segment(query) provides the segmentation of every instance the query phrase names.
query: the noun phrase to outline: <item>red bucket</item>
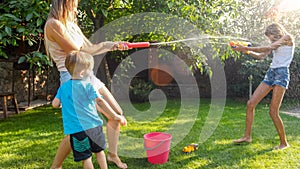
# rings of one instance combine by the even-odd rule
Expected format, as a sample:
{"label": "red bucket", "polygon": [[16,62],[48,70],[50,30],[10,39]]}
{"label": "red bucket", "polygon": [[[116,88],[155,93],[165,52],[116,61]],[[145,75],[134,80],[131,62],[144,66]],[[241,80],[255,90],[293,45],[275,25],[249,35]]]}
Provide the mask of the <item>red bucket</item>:
{"label": "red bucket", "polygon": [[169,154],[171,141],[172,137],[170,134],[161,132],[153,132],[144,135],[144,145],[148,159],[149,162],[153,164],[163,164],[167,162]]}

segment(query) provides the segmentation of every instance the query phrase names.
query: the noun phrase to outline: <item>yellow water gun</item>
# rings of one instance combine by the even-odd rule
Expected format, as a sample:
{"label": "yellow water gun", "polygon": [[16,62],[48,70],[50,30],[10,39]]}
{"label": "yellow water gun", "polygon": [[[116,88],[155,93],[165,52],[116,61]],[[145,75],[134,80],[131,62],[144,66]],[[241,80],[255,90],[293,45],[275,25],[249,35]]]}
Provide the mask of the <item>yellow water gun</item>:
{"label": "yellow water gun", "polygon": [[253,45],[249,42],[239,41],[230,41],[229,44],[231,47],[232,48],[236,48],[236,46],[241,45],[247,47],[249,47]]}

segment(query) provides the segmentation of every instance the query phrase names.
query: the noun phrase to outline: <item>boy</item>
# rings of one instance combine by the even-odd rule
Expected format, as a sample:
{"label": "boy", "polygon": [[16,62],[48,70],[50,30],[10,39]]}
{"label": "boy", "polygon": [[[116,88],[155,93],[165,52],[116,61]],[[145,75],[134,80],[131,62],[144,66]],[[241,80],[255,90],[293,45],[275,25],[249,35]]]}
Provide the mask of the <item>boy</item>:
{"label": "boy", "polygon": [[101,111],[101,109],[111,115],[116,120],[123,122],[124,118],[116,113],[100,95],[94,88],[92,84],[87,80],[92,72],[94,62],[92,56],[84,52],[74,51],[67,55],[65,62],[65,66],[72,76],[72,79],[64,83],[59,89],[52,103],[53,107],[59,107],[62,103],[62,113],[64,130],[64,134],[70,134],[70,141],[74,157],[74,161],[83,161],[83,168],[94,168],[92,162],[92,152],[96,154],[97,161],[101,169],[107,169],[107,165],[104,150],[106,146],[104,134],[102,131],[103,122],[98,115],[97,110]]}

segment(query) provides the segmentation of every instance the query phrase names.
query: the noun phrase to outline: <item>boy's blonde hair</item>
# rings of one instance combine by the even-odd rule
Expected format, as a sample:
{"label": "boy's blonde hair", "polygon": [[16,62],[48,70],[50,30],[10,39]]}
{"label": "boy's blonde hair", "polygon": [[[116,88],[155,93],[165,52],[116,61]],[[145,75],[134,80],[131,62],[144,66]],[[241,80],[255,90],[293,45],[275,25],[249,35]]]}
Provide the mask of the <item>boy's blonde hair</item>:
{"label": "boy's blonde hair", "polygon": [[277,23],[273,23],[268,26],[267,27],[265,31],[265,35],[267,36],[272,35],[274,36],[275,40],[279,40],[282,37],[288,34],[289,34],[286,30],[281,24]]}
{"label": "boy's blonde hair", "polygon": [[80,71],[84,71],[84,76],[88,76],[92,71],[93,70],[94,62],[92,55],[89,54],[84,52],[78,51],[72,51],[66,56],[65,65],[68,71],[72,76],[74,75],[78,75],[82,72]]}

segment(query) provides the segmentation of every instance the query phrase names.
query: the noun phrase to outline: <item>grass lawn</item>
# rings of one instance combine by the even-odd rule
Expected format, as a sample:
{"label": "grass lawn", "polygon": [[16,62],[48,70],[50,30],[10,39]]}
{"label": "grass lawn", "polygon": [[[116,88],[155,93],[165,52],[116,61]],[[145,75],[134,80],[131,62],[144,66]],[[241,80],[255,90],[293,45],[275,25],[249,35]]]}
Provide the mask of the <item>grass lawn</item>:
{"label": "grass lawn", "polygon": [[[257,106],[253,130],[253,143],[249,144],[237,145],[232,144],[232,140],[236,139],[242,136],[244,131],[246,103],[231,100],[227,100],[224,110],[219,122],[217,121],[213,124],[208,126],[216,126],[216,130],[212,127],[213,134],[206,140],[199,140],[204,125],[210,109],[210,100],[206,99],[200,99],[200,106],[192,100],[189,101],[187,106],[183,109],[183,114],[179,112],[181,103],[179,100],[168,100],[163,113],[152,111],[147,111],[150,107],[149,103],[133,104],[138,113],[132,112],[126,112],[127,106],[132,104],[123,103],[122,106],[127,114],[128,126],[121,129],[121,134],[119,150],[122,160],[128,164],[129,168],[137,169],[152,168],[170,169],[181,168],[187,169],[212,168],[300,168],[300,119],[283,114],[280,115],[284,121],[287,137],[291,147],[283,151],[273,150],[273,147],[279,145],[279,139],[274,126],[268,114],[268,106],[265,102]],[[54,109],[48,105],[44,107],[37,108],[6,119],[0,120],[0,169],[18,169],[49,168],[53,160],[60,141],[64,138],[60,109]],[[142,138],[144,134],[155,131],[173,131],[173,138],[168,162],[162,165],[154,165],[147,162],[143,148]],[[182,148],[192,142],[199,143],[199,150],[190,154],[185,154],[181,152]],[[64,168],[82,168],[80,163],[73,162],[73,158],[71,154],[64,162]],[[289,102],[284,102],[283,108],[291,106]],[[94,157],[94,164],[95,168],[99,168],[96,162]],[[116,168],[113,164],[109,164],[109,168]],[[154,104],[160,105],[162,102],[156,101]]]}

